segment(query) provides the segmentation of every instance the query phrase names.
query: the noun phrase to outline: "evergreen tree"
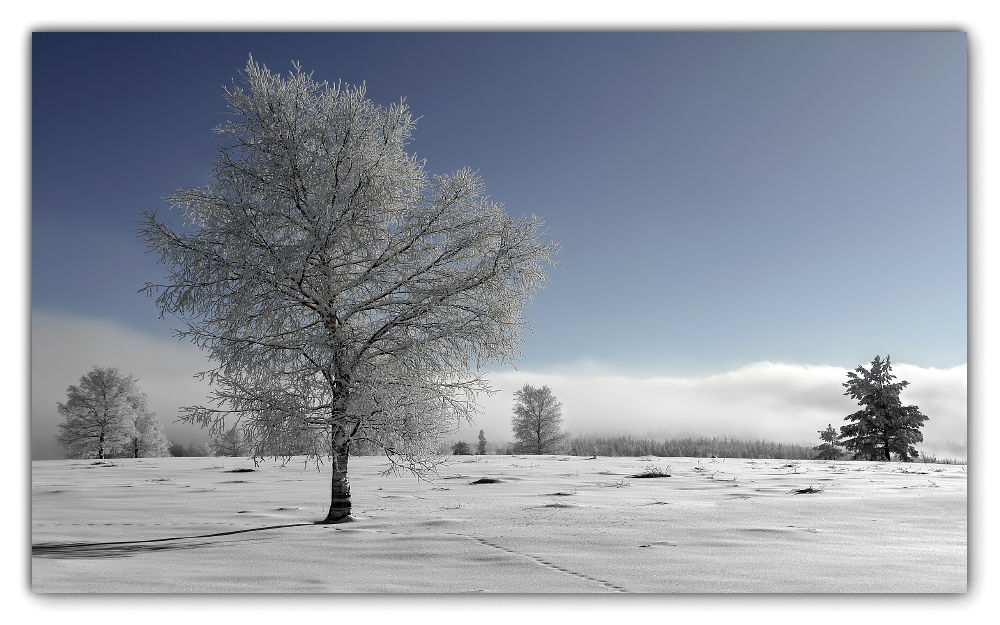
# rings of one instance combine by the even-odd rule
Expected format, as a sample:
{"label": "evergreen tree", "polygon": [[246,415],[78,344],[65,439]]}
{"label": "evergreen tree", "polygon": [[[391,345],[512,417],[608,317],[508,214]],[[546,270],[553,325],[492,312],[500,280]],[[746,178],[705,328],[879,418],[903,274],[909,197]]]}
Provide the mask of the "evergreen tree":
{"label": "evergreen tree", "polygon": [[478,435],[478,442],[476,452],[479,455],[484,455],[486,452],[486,445],[487,441],[483,430],[481,429]]}
{"label": "evergreen tree", "polygon": [[841,456],[843,452],[836,444],[839,438],[837,431],[832,427],[831,423],[826,430],[818,431],[823,442],[822,444],[813,448],[814,450],[819,452],[816,459],[835,460]]}
{"label": "evergreen tree", "polygon": [[851,423],[841,427],[841,438],[846,448],[854,452],[854,459],[884,460],[890,462],[894,453],[903,461],[910,461],[918,457],[918,451],[911,445],[924,440],[919,429],[928,418],[920,412],[918,406],[903,406],[899,397],[900,393],[909,383],[905,381],[893,382],[895,377],[891,372],[890,360],[888,354],[884,361],[878,356],[872,361],[870,370],[859,365],[853,372],[848,372],[848,381],[842,385],[848,389],[844,394],[857,400],[862,409],[846,417]]}

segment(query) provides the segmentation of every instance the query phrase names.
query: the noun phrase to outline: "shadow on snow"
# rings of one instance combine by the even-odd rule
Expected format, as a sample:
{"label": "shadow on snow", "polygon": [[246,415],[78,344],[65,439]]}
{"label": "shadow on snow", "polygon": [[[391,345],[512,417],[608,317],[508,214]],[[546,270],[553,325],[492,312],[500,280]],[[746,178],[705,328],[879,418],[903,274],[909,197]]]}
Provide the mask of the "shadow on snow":
{"label": "shadow on snow", "polygon": [[88,543],[60,543],[56,542],[32,544],[32,557],[57,558],[107,558],[126,557],[141,553],[167,550],[196,548],[218,544],[218,542],[203,539],[298,526],[315,525],[314,523],[293,523],[200,535],[131,541]]}

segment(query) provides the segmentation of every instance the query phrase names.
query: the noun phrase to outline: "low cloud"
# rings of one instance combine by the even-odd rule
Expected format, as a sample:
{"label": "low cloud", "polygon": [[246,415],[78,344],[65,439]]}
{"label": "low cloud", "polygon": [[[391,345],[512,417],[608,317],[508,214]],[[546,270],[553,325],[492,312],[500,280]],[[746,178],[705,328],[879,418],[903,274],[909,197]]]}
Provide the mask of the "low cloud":
{"label": "low cloud", "polygon": [[[510,419],[514,392],[525,384],[549,386],[564,405],[565,428],[574,433],[630,434],[643,437],[724,436],[818,445],[818,432],[829,423],[839,428],[845,416],[857,410],[857,404],[842,394],[847,370],[837,367],[764,363],[755,363],[735,371],[695,377],[641,377],[566,368],[563,372],[505,371],[488,375],[498,394],[480,399],[483,410],[473,426],[463,426],[454,437],[473,444],[480,428],[490,442],[499,443],[511,440]],[[59,418],[55,403],[65,400],[66,389],[94,366],[114,366],[137,377],[164,426],[168,436],[182,443],[207,440],[207,432],[199,427],[174,423],[181,407],[205,402],[210,386],[192,376],[210,366],[203,352],[189,343],[147,335],[107,321],[32,312],[31,379],[32,459],[63,458],[62,450],[53,440]],[[967,366],[941,370],[894,363],[893,372],[911,383],[901,396],[905,403],[918,405],[930,418],[923,429],[925,443],[917,447],[940,457],[967,458]]]}
{"label": "low cloud", "polygon": [[[498,394],[480,400],[484,410],[473,426],[464,426],[455,438],[472,441],[481,428],[489,441],[511,441],[510,418],[514,392],[526,383],[536,386],[548,385],[563,404],[565,427],[573,433],[627,434],[655,438],[694,436],[722,436],[814,445],[819,443],[818,432],[830,424],[838,428],[845,423],[843,418],[859,409],[855,402],[843,394],[847,370],[838,367],[779,364],[763,362],[721,374],[692,377],[634,377],[606,374],[571,374],[520,372],[493,373],[490,377]],[[930,418],[923,429],[925,442],[917,448],[938,456],[966,459],[967,433],[966,403],[967,389],[966,365],[946,370],[930,369],[901,364],[892,366],[894,374],[912,384],[900,395],[905,404],[916,404]]]}
{"label": "low cloud", "polygon": [[108,321],[65,316],[33,311],[31,335],[31,457],[36,460],[64,458],[64,451],[54,440],[61,419],[56,408],[57,402],[65,402],[67,386],[78,383],[81,377],[95,366],[119,368],[124,374],[132,374],[138,379],[140,388],[148,395],[150,409],[156,412],[168,437],[182,443],[208,441],[207,431],[197,426],[174,423],[181,406],[204,404],[208,395],[209,385],[193,377],[195,373],[208,369],[210,364],[203,352],[189,343],[150,336]]}

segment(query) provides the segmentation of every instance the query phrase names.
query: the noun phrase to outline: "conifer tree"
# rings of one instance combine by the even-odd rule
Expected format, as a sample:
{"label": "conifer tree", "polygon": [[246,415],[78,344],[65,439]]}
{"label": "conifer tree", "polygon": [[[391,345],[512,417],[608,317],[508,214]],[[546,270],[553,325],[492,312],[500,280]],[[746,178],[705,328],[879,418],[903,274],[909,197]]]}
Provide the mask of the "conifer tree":
{"label": "conifer tree", "polygon": [[816,457],[825,460],[835,460],[839,458],[843,452],[836,444],[839,438],[838,432],[832,426],[832,424],[828,424],[828,426],[825,430],[819,431],[820,437],[823,442],[822,444],[813,448],[814,450],[819,452]]}
{"label": "conifer tree", "polygon": [[910,383],[906,381],[894,382],[889,356],[883,361],[877,354],[869,370],[860,365],[852,372],[848,372],[848,381],[842,385],[847,388],[845,395],[857,400],[862,409],[846,417],[851,423],[841,427],[841,439],[846,448],[854,452],[855,459],[879,460],[890,461],[894,453],[903,461],[911,461],[919,456],[912,444],[924,441],[920,429],[928,418],[920,412],[917,406],[902,406],[899,394]]}

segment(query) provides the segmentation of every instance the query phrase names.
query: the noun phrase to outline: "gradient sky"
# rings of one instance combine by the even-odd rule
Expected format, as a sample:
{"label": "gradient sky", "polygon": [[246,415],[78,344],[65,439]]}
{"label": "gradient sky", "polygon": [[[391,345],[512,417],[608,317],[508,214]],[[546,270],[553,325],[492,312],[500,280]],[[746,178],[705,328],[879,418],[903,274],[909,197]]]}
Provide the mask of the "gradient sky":
{"label": "gradient sky", "polygon": [[[34,33],[31,44],[32,314],[38,328],[52,329],[44,338],[33,327],[32,420],[51,417],[56,399],[35,392],[42,387],[64,390],[90,367],[90,353],[66,343],[61,356],[51,349],[53,336],[70,327],[118,328],[125,335],[167,342],[171,325],[137,289],[164,274],[134,235],[139,207],[166,208],[160,199],[174,188],[208,184],[217,139],[211,129],[223,121],[221,94],[251,55],[274,71],[287,72],[295,59],[318,79],[367,84],[369,98],[386,105],[404,97],[419,120],[411,148],[435,174],[467,166],[480,171],[490,194],[514,215],[538,214],[563,247],[549,285],[527,312],[534,328],[519,369],[539,375],[593,375],[704,379],[762,362],[852,369],[879,354],[924,370],[952,370],[967,363],[967,46],[965,33],[453,33],[227,34]],[[44,341],[54,360],[88,362],[81,371],[57,374],[35,354]]]}

